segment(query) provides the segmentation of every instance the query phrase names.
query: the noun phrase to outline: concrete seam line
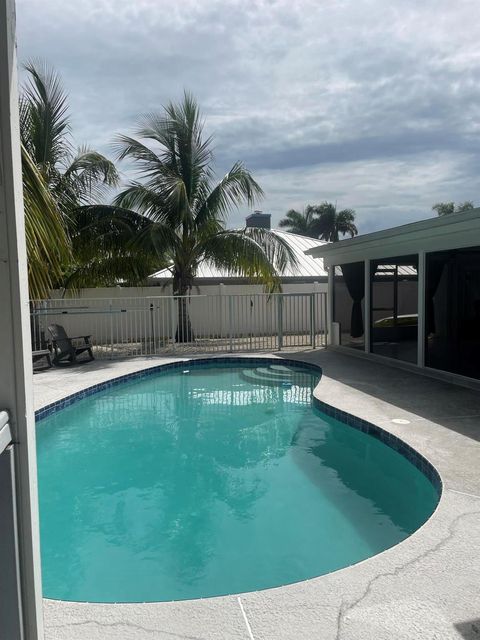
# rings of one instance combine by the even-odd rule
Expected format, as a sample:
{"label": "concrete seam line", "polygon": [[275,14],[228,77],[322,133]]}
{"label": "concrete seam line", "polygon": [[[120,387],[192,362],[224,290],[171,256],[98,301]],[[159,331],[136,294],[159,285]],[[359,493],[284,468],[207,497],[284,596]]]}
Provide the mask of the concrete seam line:
{"label": "concrete seam line", "polygon": [[255,640],[245,611],[240,597],[238,596],[237,595],[237,600],[244,620],[250,640]]}
{"label": "concrete seam line", "polygon": [[476,494],[453,489],[447,489],[447,491],[466,496],[475,498],[480,499],[480,495]]}

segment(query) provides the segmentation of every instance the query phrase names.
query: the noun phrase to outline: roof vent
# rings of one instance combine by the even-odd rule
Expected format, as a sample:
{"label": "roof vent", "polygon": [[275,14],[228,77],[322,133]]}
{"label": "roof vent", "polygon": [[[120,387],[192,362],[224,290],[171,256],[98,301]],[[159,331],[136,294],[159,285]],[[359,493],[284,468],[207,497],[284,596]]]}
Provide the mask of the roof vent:
{"label": "roof vent", "polygon": [[266,214],[259,210],[255,210],[253,213],[246,217],[246,228],[254,228],[271,229],[271,214]]}

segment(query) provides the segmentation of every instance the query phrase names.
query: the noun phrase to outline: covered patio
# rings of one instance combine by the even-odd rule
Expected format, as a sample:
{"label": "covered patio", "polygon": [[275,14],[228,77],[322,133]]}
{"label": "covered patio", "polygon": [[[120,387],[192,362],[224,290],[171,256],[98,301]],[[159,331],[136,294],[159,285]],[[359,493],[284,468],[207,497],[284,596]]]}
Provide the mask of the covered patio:
{"label": "covered patio", "polygon": [[372,233],[310,249],[307,253],[323,260],[329,271],[328,303],[330,343],[333,347],[380,360],[387,358],[398,366],[421,369],[424,373],[470,386],[480,379],[480,208],[466,212],[442,216]]}

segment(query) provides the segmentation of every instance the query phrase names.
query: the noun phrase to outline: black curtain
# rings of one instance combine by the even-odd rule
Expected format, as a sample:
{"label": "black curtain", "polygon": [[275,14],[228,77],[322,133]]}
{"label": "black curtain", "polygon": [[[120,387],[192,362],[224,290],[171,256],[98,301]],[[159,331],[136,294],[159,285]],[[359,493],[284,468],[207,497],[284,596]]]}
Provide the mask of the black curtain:
{"label": "black curtain", "polygon": [[436,331],[435,323],[434,298],[436,293],[444,270],[445,262],[442,258],[436,259],[429,257],[427,262],[426,285],[426,309],[427,313],[426,322],[426,336]]}
{"label": "black curtain", "polygon": [[363,262],[359,262],[341,265],[341,267],[347,289],[353,301],[351,316],[351,324],[350,335],[354,338],[361,337],[364,333],[364,327],[362,309],[362,301],[365,295],[365,268]]}

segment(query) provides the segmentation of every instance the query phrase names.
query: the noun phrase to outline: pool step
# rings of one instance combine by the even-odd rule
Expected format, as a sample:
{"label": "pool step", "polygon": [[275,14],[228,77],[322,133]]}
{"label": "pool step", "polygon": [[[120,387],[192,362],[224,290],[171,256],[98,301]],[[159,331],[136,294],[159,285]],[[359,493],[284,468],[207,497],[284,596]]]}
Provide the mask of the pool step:
{"label": "pool step", "polygon": [[284,386],[289,386],[293,384],[294,379],[286,375],[281,376],[270,377],[260,370],[258,369],[244,369],[239,376],[245,381],[254,384],[264,385],[273,387]]}
{"label": "pool step", "polygon": [[271,364],[268,368],[273,371],[276,371],[285,373],[294,373],[294,371],[290,368],[284,365],[275,365]]}
{"label": "pool step", "polygon": [[295,372],[286,368],[274,370],[271,367],[265,368],[256,367],[255,371],[265,377],[273,379],[279,379],[283,380],[287,378],[291,378],[298,372]]}

